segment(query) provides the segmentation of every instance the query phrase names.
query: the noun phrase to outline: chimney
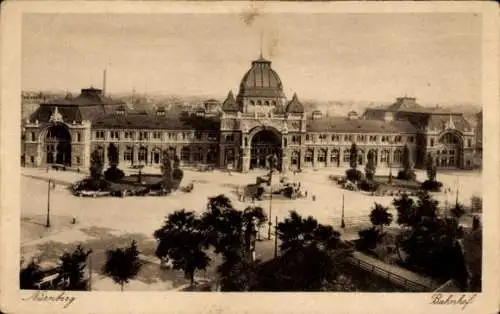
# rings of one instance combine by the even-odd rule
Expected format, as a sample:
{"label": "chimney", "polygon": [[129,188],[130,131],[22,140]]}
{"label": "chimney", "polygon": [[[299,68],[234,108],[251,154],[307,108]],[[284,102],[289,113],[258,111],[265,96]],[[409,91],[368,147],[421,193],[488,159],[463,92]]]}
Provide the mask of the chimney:
{"label": "chimney", "polygon": [[104,69],[103,74],[103,80],[102,95],[105,96],[106,96],[106,73],[107,71],[108,70]]}

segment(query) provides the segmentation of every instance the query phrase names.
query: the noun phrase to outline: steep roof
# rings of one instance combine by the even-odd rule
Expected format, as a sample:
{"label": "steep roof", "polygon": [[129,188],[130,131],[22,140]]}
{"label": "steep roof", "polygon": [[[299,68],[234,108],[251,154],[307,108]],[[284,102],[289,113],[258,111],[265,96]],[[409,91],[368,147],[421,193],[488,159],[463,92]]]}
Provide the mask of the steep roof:
{"label": "steep roof", "polygon": [[469,131],[473,128],[466,119],[462,115],[440,114],[432,114],[429,118],[427,125],[429,129],[437,129],[442,130],[440,129],[450,128],[458,130],[463,132],[467,130]]}
{"label": "steep roof", "polygon": [[304,113],[304,108],[301,102],[299,101],[296,93],[294,93],[292,100],[289,102],[286,108],[286,112],[289,113]]}
{"label": "steep roof", "polygon": [[230,90],[227,97],[224,101],[222,105],[222,110],[225,111],[230,112],[234,112],[239,111],[239,108],[237,104],[233,94]]}
{"label": "steep roof", "polygon": [[220,125],[220,121],[216,118],[211,117],[207,118],[195,116],[180,116],[158,115],[144,112],[136,113],[129,112],[124,114],[118,114],[114,113],[101,116],[93,121],[93,127],[98,128],[115,129],[152,129],[175,130],[211,130],[215,131],[219,130]]}
{"label": "steep roof", "polygon": [[349,133],[416,133],[417,131],[415,127],[410,123],[406,121],[394,121],[388,122],[381,120],[350,119],[343,117],[324,117],[326,118],[314,119],[308,119],[306,128],[307,132],[326,132]]}

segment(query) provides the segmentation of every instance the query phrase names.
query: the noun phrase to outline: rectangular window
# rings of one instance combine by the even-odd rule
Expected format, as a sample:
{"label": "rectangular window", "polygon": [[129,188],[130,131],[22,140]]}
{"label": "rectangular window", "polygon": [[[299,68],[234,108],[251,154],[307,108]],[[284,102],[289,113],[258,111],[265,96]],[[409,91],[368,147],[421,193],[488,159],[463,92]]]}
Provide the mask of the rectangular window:
{"label": "rectangular window", "polygon": [[195,139],[199,141],[200,140],[202,140],[202,132],[196,131],[195,134]]}
{"label": "rectangular window", "polygon": [[34,156],[30,156],[30,161],[33,165],[35,162],[35,157]]}
{"label": "rectangular window", "polygon": [[468,139],[467,144],[468,142],[468,147],[472,147],[472,143],[471,139]]}
{"label": "rectangular window", "polygon": [[76,159],[76,164],[80,164],[81,162],[81,160],[79,156],[78,156],[74,159]]}
{"label": "rectangular window", "polygon": [[413,136],[409,136],[408,138],[408,142],[411,143],[415,142],[414,141],[414,137]]}
{"label": "rectangular window", "polygon": [[140,132],[139,135],[139,140],[148,140],[148,132],[146,131],[142,131],[144,132]]}
{"label": "rectangular window", "polygon": [[110,138],[113,140],[119,140],[119,132],[117,131],[110,131]]}
{"label": "rectangular window", "polygon": [[434,145],[434,140],[432,137],[430,140],[430,146],[433,147]]}
{"label": "rectangular window", "polygon": [[81,142],[81,133],[78,132],[76,135],[77,135],[77,142]]}
{"label": "rectangular window", "polygon": [[218,138],[217,137],[216,133],[212,132],[211,131],[208,135],[208,140],[213,141],[214,141]]}
{"label": "rectangular window", "polygon": [[153,133],[153,138],[157,140],[160,139],[161,139],[161,132],[156,131],[154,132]]}
{"label": "rectangular window", "polygon": [[98,139],[105,139],[105,132],[103,131],[96,131],[95,134],[95,138]]}
{"label": "rectangular window", "polygon": [[31,132],[31,141],[33,141],[34,142],[36,137],[35,134],[35,132]]}

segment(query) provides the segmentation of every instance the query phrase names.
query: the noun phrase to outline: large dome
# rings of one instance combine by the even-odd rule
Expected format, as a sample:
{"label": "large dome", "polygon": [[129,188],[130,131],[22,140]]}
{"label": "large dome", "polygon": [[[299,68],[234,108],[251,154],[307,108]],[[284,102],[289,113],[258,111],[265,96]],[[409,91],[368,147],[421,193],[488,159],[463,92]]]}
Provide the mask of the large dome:
{"label": "large dome", "polygon": [[284,97],[282,84],[278,75],[271,67],[271,61],[265,59],[261,57],[259,59],[252,62],[252,66],[248,72],[243,77],[240,84],[240,96],[261,97]]}

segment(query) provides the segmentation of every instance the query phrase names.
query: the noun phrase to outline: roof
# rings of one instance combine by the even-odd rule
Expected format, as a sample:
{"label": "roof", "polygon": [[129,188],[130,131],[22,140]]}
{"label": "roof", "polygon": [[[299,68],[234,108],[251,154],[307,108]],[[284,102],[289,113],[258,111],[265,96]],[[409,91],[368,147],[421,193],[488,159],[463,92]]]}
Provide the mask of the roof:
{"label": "roof", "polygon": [[304,108],[300,101],[299,101],[297,96],[295,92],[292,99],[290,102],[289,102],[286,108],[286,112],[289,113],[304,113]]}
{"label": "roof", "polygon": [[140,113],[130,113],[118,114],[114,113],[101,116],[93,121],[93,127],[98,128],[115,129],[153,129],[176,130],[219,130],[220,126],[220,121],[216,118],[211,117],[207,118],[196,116],[190,116],[186,115],[180,116],[171,116],[167,115],[157,116],[159,115],[144,112]]}
{"label": "roof", "polygon": [[343,117],[324,117],[326,118],[314,119],[308,119],[306,128],[307,132],[327,132],[350,133],[416,133],[417,131],[415,127],[410,123],[406,121],[394,121],[388,122],[381,120],[350,119]]}
{"label": "roof", "polygon": [[270,61],[260,57],[259,59],[252,61],[252,66],[243,77],[241,81],[239,95],[242,96],[267,97],[284,97],[282,82],[277,73],[272,69]]}
{"label": "roof", "polygon": [[418,109],[422,107],[417,103],[416,102],[416,98],[404,96],[405,97],[399,97],[396,99],[396,103],[393,104],[388,107],[387,110],[395,111],[400,110],[407,110]]}
{"label": "roof", "polygon": [[462,115],[440,114],[432,114],[429,118],[427,125],[429,129],[444,129],[449,127],[463,132],[464,131],[473,129],[472,127]]}
{"label": "roof", "polygon": [[239,111],[239,108],[237,104],[233,94],[232,91],[230,91],[226,99],[223,103],[222,106],[222,110],[225,111],[229,112],[231,111],[236,112],[234,111]]}

